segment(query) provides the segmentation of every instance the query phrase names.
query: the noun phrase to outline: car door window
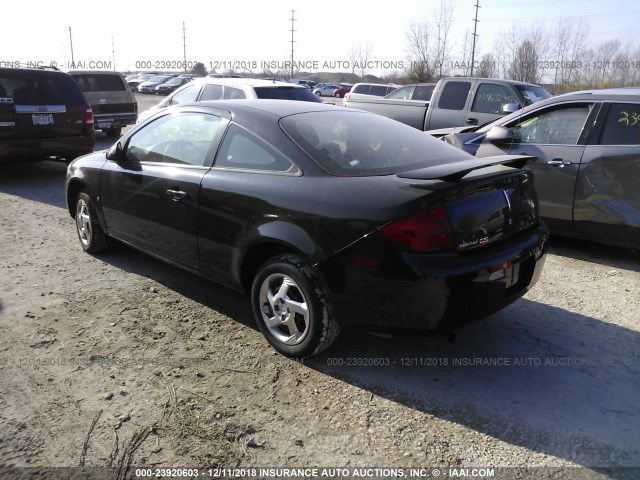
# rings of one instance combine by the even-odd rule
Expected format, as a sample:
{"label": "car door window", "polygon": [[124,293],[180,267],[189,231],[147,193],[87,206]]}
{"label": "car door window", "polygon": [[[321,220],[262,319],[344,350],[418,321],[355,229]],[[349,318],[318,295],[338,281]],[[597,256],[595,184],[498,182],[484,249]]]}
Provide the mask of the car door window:
{"label": "car door window", "polygon": [[129,139],[126,151],[126,160],[132,162],[156,162],[182,165],[203,166],[216,135],[226,122],[214,115],[192,112],[184,112],[178,114],[166,115],[153,122],[137,132]]}
{"label": "car door window", "polygon": [[294,165],[266,143],[252,133],[234,124],[230,127],[225,137],[215,162],[214,167],[255,170],[293,173],[298,171]]}
{"label": "car door window", "polygon": [[549,109],[524,119],[513,126],[514,138],[521,143],[574,145],[578,144],[593,104],[583,104],[577,105],[573,104],[559,108]]}
{"label": "car door window", "polygon": [[222,100],[222,95],[223,89],[222,85],[214,84],[209,84],[204,86],[200,101],[217,100]]}
{"label": "car door window", "polygon": [[169,99],[168,105],[174,105],[179,104],[196,101],[199,91],[199,85],[190,85],[174,95]]}
{"label": "car door window", "polygon": [[502,113],[502,106],[505,104],[514,103],[518,103],[518,101],[509,88],[502,85],[484,83],[479,86],[476,92],[472,106],[472,112],[499,114]]}
{"label": "car door window", "polygon": [[452,110],[463,110],[466,103],[467,97],[471,86],[471,82],[450,81],[445,84],[438,104],[438,108]]}
{"label": "car door window", "polygon": [[640,145],[640,104],[611,104],[607,117],[604,123],[599,143],[601,145]]}
{"label": "car door window", "polygon": [[244,91],[238,88],[230,87],[225,85],[224,90],[224,99],[245,99],[246,97]]}

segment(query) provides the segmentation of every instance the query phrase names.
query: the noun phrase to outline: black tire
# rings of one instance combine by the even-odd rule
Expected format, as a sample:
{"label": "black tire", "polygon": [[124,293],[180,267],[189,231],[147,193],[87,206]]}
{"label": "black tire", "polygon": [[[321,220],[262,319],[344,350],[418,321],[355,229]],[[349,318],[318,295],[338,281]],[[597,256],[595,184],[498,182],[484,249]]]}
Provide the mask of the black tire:
{"label": "black tire", "polygon": [[121,135],[122,128],[120,127],[111,127],[113,128],[109,128],[105,131],[107,135],[108,136],[112,138],[119,138]]}
{"label": "black tire", "polygon": [[109,246],[108,238],[104,232],[98,220],[92,197],[87,193],[83,191],[77,195],[75,205],[75,214],[76,230],[83,250],[91,254],[96,254],[104,252],[108,250]]}
{"label": "black tire", "polygon": [[[282,255],[271,259],[260,268],[253,281],[251,296],[253,311],[258,327],[272,347],[285,356],[293,358],[304,358],[318,353],[329,347],[339,335],[339,326],[331,315],[325,288],[321,279],[309,264],[296,255]],[[296,310],[305,310],[305,315]]]}

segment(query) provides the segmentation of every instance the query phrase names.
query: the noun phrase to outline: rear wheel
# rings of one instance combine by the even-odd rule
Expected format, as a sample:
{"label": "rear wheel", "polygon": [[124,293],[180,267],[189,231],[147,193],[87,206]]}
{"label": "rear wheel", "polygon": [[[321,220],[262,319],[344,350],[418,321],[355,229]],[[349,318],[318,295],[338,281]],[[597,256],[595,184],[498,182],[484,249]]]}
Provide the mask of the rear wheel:
{"label": "rear wheel", "polygon": [[279,352],[288,357],[301,358],[321,352],[331,345],[339,333],[339,326],[331,316],[323,282],[311,266],[299,257],[294,255],[283,255],[271,259],[260,268],[253,282],[251,297],[254,314],[259,328],[269,343]]}
{"label": "rear wheel", "polygon": [[103,252],[108,249],[108,239],[98,221],[92,197],[84,191],[79,193],[76,199],[76,212],[75,217],[77,233],[82,247],[87,253],[95,254]]}

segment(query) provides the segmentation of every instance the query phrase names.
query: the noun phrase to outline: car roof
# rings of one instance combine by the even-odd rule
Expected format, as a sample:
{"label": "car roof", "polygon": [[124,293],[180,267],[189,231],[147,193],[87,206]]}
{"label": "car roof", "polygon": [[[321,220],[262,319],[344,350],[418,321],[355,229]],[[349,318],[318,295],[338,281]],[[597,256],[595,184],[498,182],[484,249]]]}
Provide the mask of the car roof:
{"label": "car roof", "polygon": [[196,80],[196,82],[232,86],[257,87],[280,86],[285,86],[293,88],[307,89],[304,86],[282,81],[261,79],[245,78],[226,78],[204,77]]}
{"label": "car roof", "polygon": [[619,88],[598,89],[577,91],[575,92],[567,92],[561,96],[570,95],[583,95],[587,94],[592,95],[640,95],[640,87],[617,87]]}
{"label": "car roof", "polygon": [[192,102],[176,105],[174,108],[178,110],[193,108],[213,108],[226,111],[232,113],[245,113],[258,111],[280,117],[301,113],[333,111],[348,112],[361,112],[354,109],[346,109],[340,106],[330,104],[292,100],[243,99],[237,99],[233,100],[218,100],[198,102]]}

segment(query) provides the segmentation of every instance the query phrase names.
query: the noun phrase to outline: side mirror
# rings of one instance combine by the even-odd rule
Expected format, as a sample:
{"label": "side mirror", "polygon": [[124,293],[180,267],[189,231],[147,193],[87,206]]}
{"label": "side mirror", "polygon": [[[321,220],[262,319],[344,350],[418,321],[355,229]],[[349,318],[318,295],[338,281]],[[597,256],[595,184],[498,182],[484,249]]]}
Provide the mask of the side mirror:
{"label": "side mirror", "polygon": [[124,150],[121,141],[119,141],[111,147],[108,151],[106,157],[108,159],[116,162],[120,162],[124,160]]}
{"label": "side mirror", "polygon": [[513,131],[505,127],[499,126],[494,126],[486,133],[485,141],[497,145],[504,144],[513,142],[514,138]]}
{"label": "side mirror", "polygon": [[521,106],[517,103],[508,103],[502,105],[502,113],[505,114],[510,114],[515,112],[521,108]]}

